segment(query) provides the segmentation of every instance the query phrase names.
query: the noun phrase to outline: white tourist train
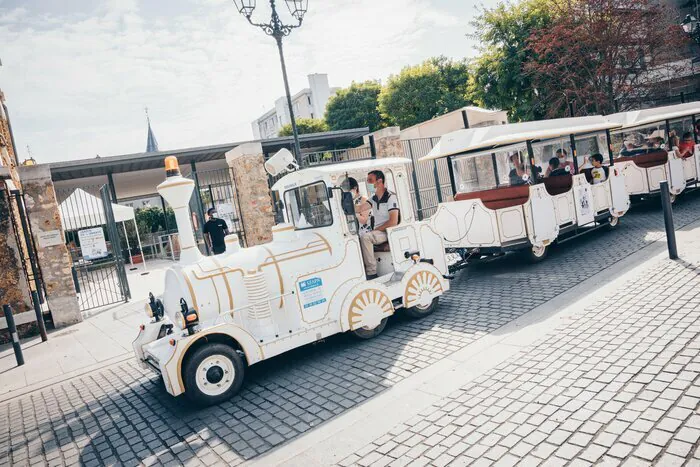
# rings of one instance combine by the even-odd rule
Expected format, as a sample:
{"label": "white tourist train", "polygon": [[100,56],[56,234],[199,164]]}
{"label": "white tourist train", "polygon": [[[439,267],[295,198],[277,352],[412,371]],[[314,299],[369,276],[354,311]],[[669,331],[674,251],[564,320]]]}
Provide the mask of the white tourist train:
{"label": "white tourist train", "polygon": [[[446,158],[454,195],[453,200],[439,204],[436,212],[428,220],[433,229],[442,235],[446,247],[460,253],[465,261],[503,254],[508,251],[519,250],[525,251],[533,262],[545,258],[549,246],[556,241],[562,241],[604,226],[615,227],[630,205],[622,175],[612,163],[612,153],[609,149],[609,130],[621,126],[598,116],[520,123],[461,130],[443,136],[439,143],[421,161]],[[596,169],[589,163],[593,154],[604,154],[603,167]]]}
{"label": "white tourist train", "polygon": [[624,175],[626,188],[632,199],[641,199],[659,194],[661,181],[668,181],[672,201],[689,186],[697,187],[700,171],[700,160],[696,118],[700,113],[700,102],[682,104],[613,114],[605,117],[610,121],[621,126],[611,132],[611,140],[615,157],[615,164]]}
{"label": "white tourist train", "polygon": [[[435,311],[440,296],[449,289],[448,270],[442,238],[426,221],[416,221],[413,210],[406,167],[410,160],[397,158],[359,161],[311,168],[287,173],[273,187],[285,204],[285,222],[272,228],[272,242],[242,249],[235,234],[226,237],[227,251],[222,255],[203,257],[196,246],[190,221],[189,202],[195,183],[181,176],[174,157],[166,158],[167,179],[158,186],[158,191],[174,209],[181,243],[181,258],[166,273],[164,294],[160,298],[152,297],[145,309],[152,320],[142,326],[133,346],[139,362],[161,373],[166,390],[174,396],[184,393],[193,401],[205,405],[217,403],[232,396],[240,389],[247,367],[290,350],[342,332],[350,332],[361,338],[372,338],[382,331],[388,318],[398,309],[415,319]],[[352,194],[347,191],[349,177],[356,177],[366,195],[365,179],[368,172],[378,168],[385,173],[387,185],[397,196],[401,214],[400,225],[388,230],[388,245],[376,252],[379,262],[378,279],[366,279]],[[290,152],[283,150],[266,163],[266,169],[274,176],[294,164]]]}

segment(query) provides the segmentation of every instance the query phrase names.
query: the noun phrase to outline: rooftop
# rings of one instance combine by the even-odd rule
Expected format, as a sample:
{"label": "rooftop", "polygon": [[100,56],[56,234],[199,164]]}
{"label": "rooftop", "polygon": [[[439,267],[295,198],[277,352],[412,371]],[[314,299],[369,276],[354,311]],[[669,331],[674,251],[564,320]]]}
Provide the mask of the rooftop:
{"label": "rooftop", "polygon": [[[189,164],[193,161],[200,162],[225,159],[225,153],[240,145],[252,141],[244,141],[217,145],[144,153],[138,153],[58,162],[49,164],[53,180],[58,181],[103,175],[145,170],[149,169],[162,168],[164,157],[173,155],[177,157],[181,165]],[[345,143],[360,138],[370,132],[368,128],[351,129],[299,135],[302,150],[311,151]],[[251,142],[260,142],[265,154],[272,154],[283,148],[291,148],[293,144],[293,136],[264,139]]]}

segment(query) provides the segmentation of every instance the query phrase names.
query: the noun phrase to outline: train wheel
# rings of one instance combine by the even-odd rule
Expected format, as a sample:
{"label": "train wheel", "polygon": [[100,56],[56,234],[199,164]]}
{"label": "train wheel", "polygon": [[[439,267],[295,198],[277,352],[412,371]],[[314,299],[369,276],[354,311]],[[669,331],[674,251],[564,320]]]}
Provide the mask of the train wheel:
{"label": "train wheel", "polygon": [[376,328],[369,329],[366,327],[359,328],[351,331],[356,338],[364,340],[373,338],[379,335],[384,329],[387,323],[388,319],[384,317]]}
{"label": "train wheel", "polygon": [[548,251],[549,246],[536,246],[534,245],[530,248],[524,250],[527,260],[532,263],[537,263],[543,261],[547,257]]}
{"label": "train wheel", "polygon": [[416,305],[412,307],[405,309],[404,312],[408,317],[415,319],[419,319],[427,316],[433,313],[437,309],[439,302],[439,296],[433,299],[428,305]]}
{"label": "train wheel", "polygon": [[235,349],[227,345],[219,343],[211,343],[203,346],[196,350],[187,360],[182,369],[186,396],[193,402],[199,405],[205,406],[217,404],[230,398],[240,390],[244,377],[244,364],[242,359]]}
{"label": "train wheel", "polygon": [[618,226],[620,221],[618,217],[612,216],[608,218],[607,225],[607,229],[609,230],[613,230]]}

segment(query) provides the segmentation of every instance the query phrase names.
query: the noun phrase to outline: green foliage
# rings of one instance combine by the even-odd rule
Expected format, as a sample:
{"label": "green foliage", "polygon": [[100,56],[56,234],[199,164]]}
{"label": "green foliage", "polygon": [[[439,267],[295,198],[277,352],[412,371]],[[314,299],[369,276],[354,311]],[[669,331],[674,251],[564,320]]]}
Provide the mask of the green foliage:
{"label": "green foliage", "polygon": [[[298,134],[304,134],[325,132],[329,130],[329,128],[325,121],[320,119],[312,119],[302,118],[296,120]],[[280,130],[278,134],[280,136],[292,136],[293,133],[291,124],[285,124]]]}
{"label": "green foliage", "polygon": [[476,37],[482,44],[480,55],[471,62],[471,75],[469,85],[469,96],[478,106],[507,110],[512,121],[530,120],[542,118],[546,110],[538,102],[546,101],[536,95],[530,78],[524,69],[526,64],[533,59],[533,53],[528,47],[528,40],[534,31],[548,28],[554,23],[550,0],[523,0],[516,3],[500,3],[496,8],[484,11],[472,24],[477,32]]}
{"label": "green foliage", "polygon": [[454,61],[444,57],[434,57],[419,65],[406,67],[397,75],[390,76],[386,85],[382,90],[379,96],[379,108],[382,118],[389,124],[406,128],[452,111],[469,104],[470,100],[467,96],[469,77],[468,67],[465,61]]}
{"label": "green foliage", "polygon": [[381,91],[381,85],[374,81],[367,81],[363,83],[353,83],[347,88],[339,90],[335,95],[330,98],[326,107],[325,120],[331,130],[337,130],[368,127],[371,132],[384,127],[378,106],[378,98]]}

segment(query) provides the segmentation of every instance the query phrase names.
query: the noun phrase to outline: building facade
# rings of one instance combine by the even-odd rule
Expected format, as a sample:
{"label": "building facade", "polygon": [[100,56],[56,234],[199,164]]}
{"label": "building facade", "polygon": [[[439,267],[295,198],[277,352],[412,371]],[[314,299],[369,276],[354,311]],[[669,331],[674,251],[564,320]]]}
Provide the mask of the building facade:
{"label": "building facade", "polygon": [[[293,111],[296,119],[309,118],[319,119],[324,117],[326,105],[331,96],[335,94],[339,88],[330,88],[327,74],[309,74],[308,79],[309,86],[303,89],[292,96]],[[276,137],[283,126],[291,123],[290,112],[287,104],[286,95],[277,99],[273,108],[262,115],[251,123],[254,139],[266,139]]]}

